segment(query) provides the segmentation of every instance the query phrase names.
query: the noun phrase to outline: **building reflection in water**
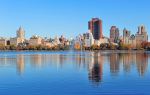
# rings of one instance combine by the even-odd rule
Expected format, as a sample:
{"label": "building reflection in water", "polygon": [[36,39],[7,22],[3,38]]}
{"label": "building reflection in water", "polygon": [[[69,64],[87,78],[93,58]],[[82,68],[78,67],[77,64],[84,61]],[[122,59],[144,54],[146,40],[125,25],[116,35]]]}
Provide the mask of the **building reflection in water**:
{"label": "building reflection in water", "polygon": [[79,54],[74,55],[76,56],[72,56],[71,60],[73,61],[70,63],[75,63],[78,69],[87,68],[87,63],[88,65],[90,61],[88,60],[91,60],[91,57],[83,53],[79,53]]}
{"label": "building reflection in water", "polygon": [[30,55],[30,62],[32,66],[36,68],[40,68],[41,67],[43,62],[41,62],[45,60],[42,59],[42,55],[40,54],[36,54],[34,55]]}
{"label": "building reflection in water", "polygon": [[47,54],[43,55],[41,54],[37,54],[35,55],[31,55],[30,60],[31,62],[29,63],[31,63],[33,67],[37,68],[41,68],[43,66],[54,65],[58,68],[62,68],[65,61],[66,60],[67,60],[65,55],[58,54],[54,54],[46,55]]}
{"label": "building reflection in water", "polygon": [[131,65],[134,65],[136,60],[136,53],[127,53],[119,55],[122,56],[123,64],[123,68],[126,73],[129,73],[131,70]]}
{"label": "building reflection in water", "polygon": [[17,71],[19,74],[20,75],[24,72],[25,64],[25,62],[24,55],[17,55],[17,61],[16,59],[17,67]]}
{"label": "building reflection in water", "polygon": [[[138,52],[132,53],[109,53],[106,55],[101,54],[103,53],[89,52],[91,53],[71,54],[37,54],[31,55],[33,54],[26,56],[28,55],[15,55],[17,56],[11,55],[13,56],[9,55],[1,55],[0,58],[0,67],[5,67],[12,66],[17,68],[17,72],[21,75],[25,70],[25,65],[27,64],[31,65],[36,68],[47,67],[55,66],[56,67],[59,69],[63,68],[63,65],[66,64],[76,64],[77,68],[88,69],[88,77],[89,79],[92,83],[97,85],[104,81],[103,78],[104,75],[103,70],[104,62],[108,64],[110,67],[110,71],[111,75],[115,76],[119,75],[118,73],[122,70],[125,72],[129,73],[131,71],[135,68],[137,68],[137,69],[139,76],[144,76],[148,68],[148,61],[149,55],[145,53],[136,53]],[[106,58],[108,59],[105,59]]]}
{"label": "building reflection in water", "polygon": [[92,57],[91,63],[89,65],[89,80],[91,80],[94,84],[99,85],[97,84],[101,83],[103,74],[103,56],[100,55],[100,53],[94,53]]}
{"label": "building reflection in water", "polygon": [[119,59],[119,54],[115,53],[111,53],[113,54],[110,54],[110,70],[111,74],[115,75],[119,73],[119,68],[120,70],[119,65],[120,65],[119,62],[120,64]]}
{"label": "building reflection in water", "polygon": [[145,73],[147,69],[148,65],[148,55],[145,53],[140,53],[142,54],[138,53],[136,55],[136,61],[137,69],[139,73],[140,76],[144,76]]}

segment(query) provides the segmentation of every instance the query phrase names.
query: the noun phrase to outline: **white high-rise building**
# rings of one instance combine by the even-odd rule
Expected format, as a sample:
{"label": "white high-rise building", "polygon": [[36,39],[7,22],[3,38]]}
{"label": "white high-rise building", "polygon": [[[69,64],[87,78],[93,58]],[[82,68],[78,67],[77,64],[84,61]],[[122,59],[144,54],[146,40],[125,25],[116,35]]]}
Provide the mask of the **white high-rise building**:
{"label": "white high-rise building", "polygon": [[94,39],[92,34],[89,30],[89,32],[85,34],[85,41],[84,44],[85,42],[85,47],[91,47],[94,43]]}
{"label": "white high-rise building", "polygon": [[129,31],[125,28],[124,27],[123,34],[123,43],[125,44],[129,44],[130,32],[131,31]]}

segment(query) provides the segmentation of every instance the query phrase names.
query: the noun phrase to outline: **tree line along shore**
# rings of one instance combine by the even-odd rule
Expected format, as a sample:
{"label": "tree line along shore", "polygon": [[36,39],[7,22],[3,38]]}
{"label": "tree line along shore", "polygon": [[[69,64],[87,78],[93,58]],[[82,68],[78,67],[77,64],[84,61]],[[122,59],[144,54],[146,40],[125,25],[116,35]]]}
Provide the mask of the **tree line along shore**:
{"label": "tree line along shore", "polygon": [[105,43],[98,45],[100,46],[96,45],[92,45],[91,47],[86,47],[83,45],[76,44],[72,46],[68,45],[58,45],[51,47],[39,45],[35,46],[31,45],[24,46],[18,45],[19,46],[11,45],[6,46],[0,45],[0,49],[1,51],[8,50],[47,50],[51,51],[56,50],[150,50],[150,43],[148,42],[143,42],[141,45],[135,48],[133,48],[131,44],[126,45],[128,44],[118,43],[120,44],[116,45],[109,43]]}

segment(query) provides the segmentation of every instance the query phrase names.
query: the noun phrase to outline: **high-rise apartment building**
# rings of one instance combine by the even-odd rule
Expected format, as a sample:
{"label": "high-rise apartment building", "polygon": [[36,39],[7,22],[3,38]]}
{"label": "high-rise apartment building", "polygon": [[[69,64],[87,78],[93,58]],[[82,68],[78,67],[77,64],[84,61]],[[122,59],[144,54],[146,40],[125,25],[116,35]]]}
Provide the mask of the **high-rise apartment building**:
{"label": "high-rise apartment building", "polygon": [[89,33],[86,33],[82,36],[84,36],[84,41],[85,47],[90,47],[94,44],[94,40],[93,36],[91,32],[87,32]]}
{"label": "high-rise apartment building", "polygon": [[142,25],[138,27],[138,31],[136,35],[135,34],[136,38],[136,41],[137,47],[141,45],[142,42],[148,42],[148,37],[145,26]]}
{"label": "high-rise apartment building", "polygon": [[92,18],[92,20],[88,22],[88,28],[92,33],[95,40],[99,40],[103,37],[102,28],[102,20],[101,20],[98,18]]}
{"label": "high-rise apartment building", "polygon": [[131,31],[129,31],[125,28],[124,27],[123,34],[123,43],[125,44],[129,44],[130,32]]}
{"label": "high-rise apartment building", "polygon": [[112,26],[110,30],[110,42],[118,43],[119,39],[119,30],[116,26]]}

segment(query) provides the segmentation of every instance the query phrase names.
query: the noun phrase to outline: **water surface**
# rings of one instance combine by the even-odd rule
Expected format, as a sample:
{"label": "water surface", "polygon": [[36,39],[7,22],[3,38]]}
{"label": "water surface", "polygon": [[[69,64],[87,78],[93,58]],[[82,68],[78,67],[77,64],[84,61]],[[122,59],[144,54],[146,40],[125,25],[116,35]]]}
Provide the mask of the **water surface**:
{"label": "water surface", "polygon": [[94,52],[81,52],[73,51],[51,52],[41,51],[37,52],[23,52],[10,51],[6,52],[0,52],[0,95],[150,95],[150,81],[149,83],[150,77],[150,68],[149,64],[150,56],[150,52],[129,52],[125,51],[121,52],[108,51]]}

